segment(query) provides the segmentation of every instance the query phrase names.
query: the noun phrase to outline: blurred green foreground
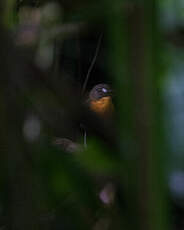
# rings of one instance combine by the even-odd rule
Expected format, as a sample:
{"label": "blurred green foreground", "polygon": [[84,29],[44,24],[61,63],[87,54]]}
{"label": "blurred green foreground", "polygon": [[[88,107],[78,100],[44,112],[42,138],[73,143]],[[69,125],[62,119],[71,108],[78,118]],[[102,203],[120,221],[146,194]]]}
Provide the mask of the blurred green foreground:
{"label": "blurred green foreground", "polygon": [[[30,0],[1,0],[0,5],[0,171],[0,230],[35,230],[39,229],[66,230],[88,229],[95,230],[153,230],[184,229],[184,123],[184,69],[183,65],[184,29],[184,5],[182,0],[176,2],[172,0],[158,1],[129,0],[125,1],[93,0],[62,1]],[[93,114],[85,105],[87,96],[91,88],[98,83],[107,83],[112,87],[115,110],[112,124],[104,121]]]}

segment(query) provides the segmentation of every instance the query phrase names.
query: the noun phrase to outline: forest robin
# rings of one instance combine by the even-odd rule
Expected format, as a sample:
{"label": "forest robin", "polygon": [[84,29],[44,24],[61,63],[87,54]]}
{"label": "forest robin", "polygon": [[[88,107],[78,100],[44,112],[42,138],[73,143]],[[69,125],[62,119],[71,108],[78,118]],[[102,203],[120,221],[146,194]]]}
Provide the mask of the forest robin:
{"label": "forest robin", "polygon": [[[110,132],[110,134],[112,130],[114,125],[113,122],[114,106],[112,102],[112,90],[108,84],[101,83],[94,86],[89,93],[88,96],[87,100],[85,102],[89,110],[90,111],[94,113],[90,115],[95,115],[97,116],[92,116],[93,119],[87,123],[87,127],[86,125],[82,125],[82,129],[83,129],[85,135],[84,136],[86,135],[86,129],[90,130],[88,128],[90,125],[92,130],[96,130],[100,135],[99,131],[100,131],[102,136],[104,136]],[[91,126],[91,122],[95,124]]]}
{"label": "forest robin", "polygon": [[109,85],[107,84],[98,84],[94,86],[90,92],[89,95],[87,102],[88,105],[91,111],[95,112],[98,115],[103,119],[107,119],[112,118],[114,107],[112,101],[112,91]]}
{"label": "forest robin", "polygon": [[[81,129],[83,132],[84,142],[84,146],[86,146],[86,137],[86,132],[87,130],[92,133],[93,132],[102,137],[109,140],[108,142],[111,143],[113,142],[113,136],[114,130],[113,132],[114,126],[113,118],[114,110],[114,106],[112,102],[112,91],[109,85],[105,84],[101,83],[103,84],[98,84],[93,87],[89,93],[88,96],[87,100],[85,101],[85,105],[87,105],[89,112],[92,111],[91,115],[93,116],[89,116],[88,122],[84,121],[85,122],[81,124]],[[90,120],[91,117],[91,122]]]}

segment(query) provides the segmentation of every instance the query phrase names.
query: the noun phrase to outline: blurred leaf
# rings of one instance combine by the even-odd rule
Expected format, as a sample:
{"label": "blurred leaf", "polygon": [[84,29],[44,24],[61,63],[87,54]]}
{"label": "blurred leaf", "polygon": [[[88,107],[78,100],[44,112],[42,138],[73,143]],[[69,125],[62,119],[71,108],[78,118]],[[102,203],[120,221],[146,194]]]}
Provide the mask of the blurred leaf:
{"label": "blurred leaf", "polygon": [[88,170],[94,173],[101,173],[110,174],[112,175],[118,171],[119,167],[119,165],[117,161],[116,156],[117,153],[111,153],[111,152],[107,150],[106,146],[102,145],[97,139],[93,139],[89,141],[88,144],[87,148],[81,153],[76,156],[77,160],[80,164]]}
{"label": "blurred leaf", "polygon": [[2,0],[3,2],[3,14],[2,18],[3,16],[2,20],[4,25],[8,28],[12,28],[15,23],[15,6],[16,0]]}

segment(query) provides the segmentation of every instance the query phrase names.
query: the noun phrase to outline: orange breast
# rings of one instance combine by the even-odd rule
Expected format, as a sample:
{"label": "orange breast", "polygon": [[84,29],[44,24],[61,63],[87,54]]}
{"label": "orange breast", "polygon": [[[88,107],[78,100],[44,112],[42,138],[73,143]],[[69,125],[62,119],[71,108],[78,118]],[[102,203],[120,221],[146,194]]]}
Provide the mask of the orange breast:
{"label": "orange breast", "polygon": [[107,97],[104,97],[98,100],[92,100],[90,103],[90,109],[101,116],[108,117],[112,116],[112,115],[114,108],[112,102],[112,100],[110,96],[105,96]]}

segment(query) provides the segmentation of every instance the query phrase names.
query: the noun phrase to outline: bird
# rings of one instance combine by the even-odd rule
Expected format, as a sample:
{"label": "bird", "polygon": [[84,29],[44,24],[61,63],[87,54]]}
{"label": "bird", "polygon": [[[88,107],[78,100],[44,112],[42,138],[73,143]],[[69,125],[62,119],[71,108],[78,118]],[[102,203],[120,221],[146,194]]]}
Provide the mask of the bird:
{"label": "bird", "polygon": [[92,88],[86,96],[84,100],[84,107],[87,109],[85,114],[88,115],[83,117],[85,118],[83,121],[80,125],[82,133],[83,133],[84,147],[86,147],[87,143],[86,139],[89,135],[89,133],[94,133],[102,137],[103,138],[106,136],[107,139],[114,139],[111,136],[114,124],[113,123],[114,106],[112,102],[113,91],[109,85],[105,83],[101,83],[93,86]]}

